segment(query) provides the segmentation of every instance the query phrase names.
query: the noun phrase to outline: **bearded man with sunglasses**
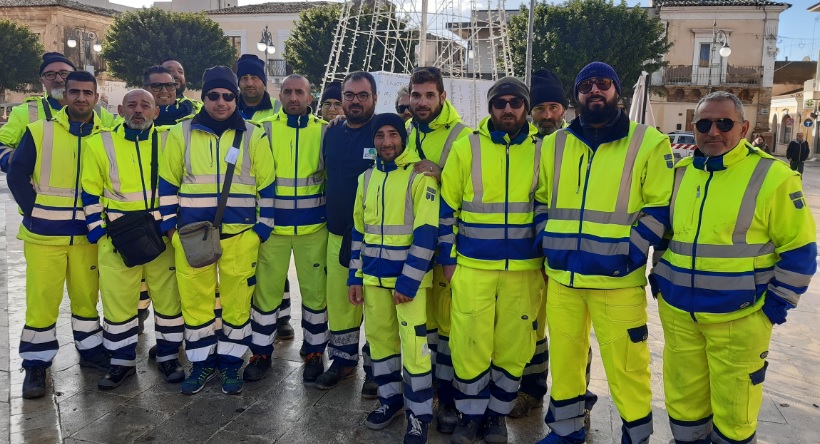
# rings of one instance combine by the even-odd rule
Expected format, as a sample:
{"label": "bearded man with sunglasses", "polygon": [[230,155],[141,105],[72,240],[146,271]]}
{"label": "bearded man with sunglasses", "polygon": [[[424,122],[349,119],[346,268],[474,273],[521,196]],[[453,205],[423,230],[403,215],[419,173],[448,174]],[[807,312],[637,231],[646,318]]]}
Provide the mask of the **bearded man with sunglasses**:
{"label": "bearded man with sunglasses", "polygon": [[553,134],[545,142],[535,206],[538,241],[546,258],[545,269],[548,277],[546,311],[550,341],[549,360],[552,364],[553,384],[546,421],[551,431],[542,443],[576,444],[585,442],[585,396],[587,391],[586,374],[590,327],[594,325],[613,399],[622,419],[622,443],[648,443],[653,430],[650,382],[645,269],[649,247],[661,243],[671,193],[673,160],[668,137],[653,128],[630,121],[618,106],[621,90],[619,78],[613,68],[601,62],[593,62],[582,69],[576,78],[574,89],[579,115],[568,127]]}
{"label": "bearded man with sunglasses", "polygon": [[677,163],[669,218],[671,242],[650,277],[664,331],[664,392],[672,433],[677,442],[698,443],[755,443],[757,418],[762,402],[762,386],[768,365],[767,358],[773,325],[785,323],[788,311],[796,306],[816,270],[816,226],[802,190],[800,175],[744,140],[749,127],[740,100],[729,92],[714,92],[701,99],[695,109],[695,138],[698,147],[694,155]]}
{"label": "bearded man with sunglasses", "polygon": [[516,78],[506,77],[497,81],[488,92],[489,116],[480,122],[477,131],[456,141],[447,159],[442,178],[438,263],[442,266],[443,277],[451,283],[452,295],[449,342],[455,376],[453,381],[455,404],[462,416],[451,438],[452,443],[473,443],[482,427],[485,443],[507,443],[506,417],[514,406],[523,369],[535,350],[538,304],[544,284],[541,273],[543,258],[533,247],[535,236],[532,197],[537,184],[541,148],[535,127],[526,122],[530,99],[528,87]]}
{"label": "bearded man with sunglasses", "polygon": [[159,114],[154,123],[156,127],[170,126],[191,117],[197,113],[202,105],[185,97],[178,99],[176,96],[176,85],[173,77],[170,71],[162,65],[155,65],[148,68],[143,74],[143,88],[151,93],[159,110]]}
{"label": "bearded man with sunglasses", "polygon": [[[273,229],[274,165],[269,140],[263,129],[244,120],[237,109],[238,81],[234,73],[224,65],[206,69],[203,78],[203,109],[194,118],[175,125],[169,132],[164,153],[160,161],[159,185],[161,228],[174,246],[176,272],[185,326],[184,334],[186,355],[193,367],[179,390],[184,394],[198,394],[220,369],[223,394],[239,394],[244,384],[238,372],[244,363],[243,356],[251,342],[252,331],[250,319],[252,297],[256,283],[256,266],[260,243],[268,239]],[[219,231],[222,255],[216,263],[196,268],[189,263],[177,229],[202,221],[215,222],[220,194],[224,187],[229,164],[235,166]],[[222,334],[217,336],[214,308],[218,279],[222,312]]]}

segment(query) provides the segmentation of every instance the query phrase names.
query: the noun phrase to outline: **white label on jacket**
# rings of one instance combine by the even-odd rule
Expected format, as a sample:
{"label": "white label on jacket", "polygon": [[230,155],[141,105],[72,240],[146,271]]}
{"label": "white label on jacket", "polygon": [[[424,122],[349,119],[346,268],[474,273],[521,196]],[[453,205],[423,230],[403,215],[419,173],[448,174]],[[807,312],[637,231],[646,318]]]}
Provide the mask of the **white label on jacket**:
{"label": "white label on jacket", "polygon": [[231,147],[228,151],[228,152],[225,158],[225,161],[230,164],[235,165],[238,159],[239,153],[239,149],[235,147]]}
{"label": "white label on jacket", "polygon": [[363,151],[363,159],[368,160],[375,160],[376,158],[376,149],[374,148],[364,148]]}

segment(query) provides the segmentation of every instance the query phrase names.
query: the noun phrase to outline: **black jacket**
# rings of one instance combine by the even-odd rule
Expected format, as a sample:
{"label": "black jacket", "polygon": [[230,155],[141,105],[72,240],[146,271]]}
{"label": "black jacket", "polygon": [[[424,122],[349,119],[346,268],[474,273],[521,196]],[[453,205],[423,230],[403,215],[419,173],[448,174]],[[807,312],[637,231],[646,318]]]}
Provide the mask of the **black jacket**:
{"label": "black jacket", "polygon": [[787,159],[793,161],[797,161],[804,162],[808,159],[810,152],[808,142],[804,140],[805,141],[799,142],[794,140],[789,143],[786,154]]}

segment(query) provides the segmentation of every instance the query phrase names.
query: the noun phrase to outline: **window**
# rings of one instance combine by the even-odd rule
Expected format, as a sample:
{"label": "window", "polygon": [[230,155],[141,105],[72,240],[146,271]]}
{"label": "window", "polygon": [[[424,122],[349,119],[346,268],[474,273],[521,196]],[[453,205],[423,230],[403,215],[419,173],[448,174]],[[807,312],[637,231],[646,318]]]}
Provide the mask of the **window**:
{"label": "window", "polygon": [[242,54],[242,49],[241,45],[242,41],[242,37],[240,36],[228,36],[229,40],[235,51],[236,57],[239,57],[240,54]]}
{"label": "window", "polygon": [[709,64],[711,45],[710,43],[700,43],[699,60],[699,67],[708,67]]}

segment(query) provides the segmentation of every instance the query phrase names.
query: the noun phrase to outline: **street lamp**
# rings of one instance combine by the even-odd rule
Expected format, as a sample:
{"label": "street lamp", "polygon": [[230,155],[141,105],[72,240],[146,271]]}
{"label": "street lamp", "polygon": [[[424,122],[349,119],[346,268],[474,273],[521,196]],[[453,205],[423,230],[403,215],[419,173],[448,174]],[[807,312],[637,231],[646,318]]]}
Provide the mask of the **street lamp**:
{"label": "street lamp", "polygon": [[[713,24],[713,38],[710,47],[709,74],[709,90],[711,93],[712,81],[712,68],[715,63],[715,50],[718,44],[721,44],[720,50],[718,51],[721,58],[718,60],[718,64],[722,67],[722,58],[728,58],[731,54],[732,51],[729,45],[727,32],[721,29],[717,29],[716,19]],[[722,73],[722,69],[718,72]]]}
{"label": "street lamp", "polygon": [[83,69],[86,69],[92,60],[92,48],[95,53],[100,53],[102,50],[102,46],[98,40],[96,32],[88,30],[84,27],[78,27],[73,30],[71,34],[73,34],[66,42],[68,47],[73,48],[77,47],[79,43],[79,53],[78,62]]}
{"label": "street lamp", "polygon": [[270,74],[270,60],[269,56],[273,55],[275,53],[276,49],[273,43],[272,34],[269,32],[267,24],[262,33],[260,41],[257,44],[257,49],[261,52],[265,53],[266,67],[266,71],[269,76]]}

